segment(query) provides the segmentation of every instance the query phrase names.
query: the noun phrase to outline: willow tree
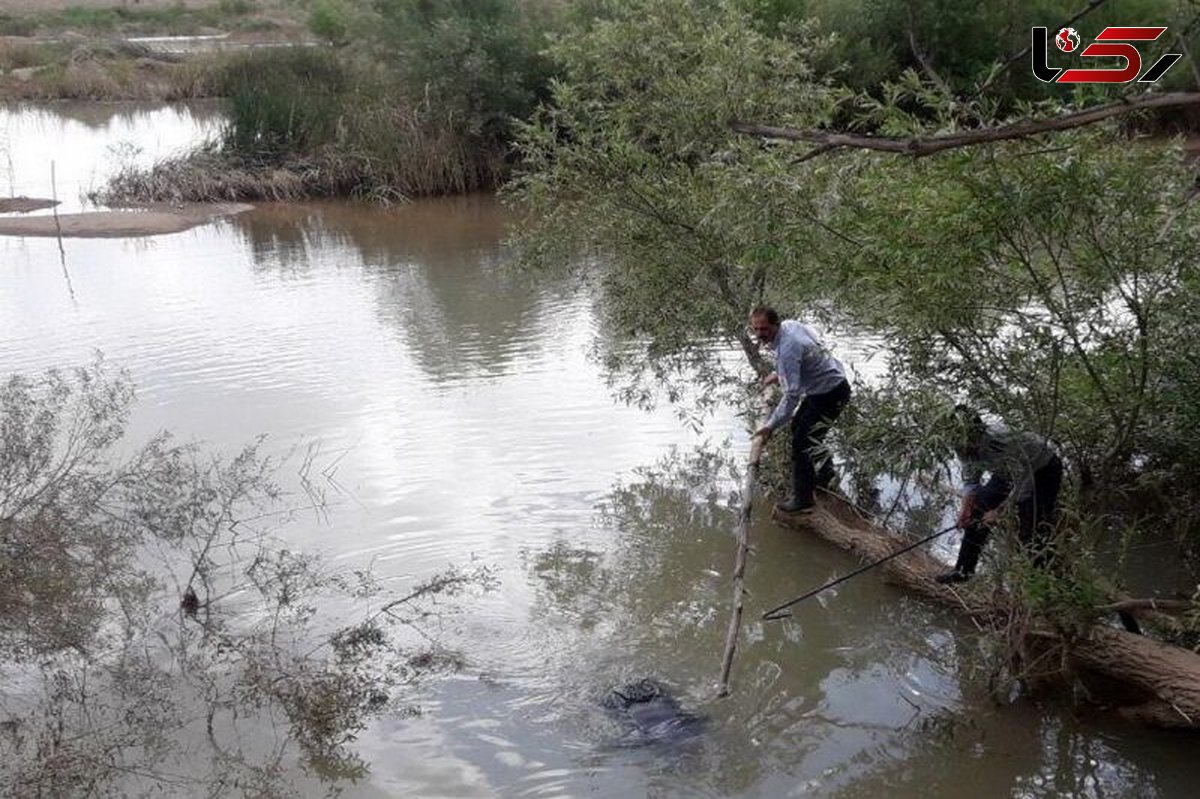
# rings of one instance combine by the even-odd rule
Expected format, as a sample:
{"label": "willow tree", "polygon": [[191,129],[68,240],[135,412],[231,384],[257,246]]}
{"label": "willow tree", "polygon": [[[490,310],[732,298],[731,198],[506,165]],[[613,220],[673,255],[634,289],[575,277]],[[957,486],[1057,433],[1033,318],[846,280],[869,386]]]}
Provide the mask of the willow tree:
{"label": "willow tree", "polygon": [[[732,345],[758,366],[758,351],[745,329],[747,308],[769,296],[770,272],[785,267],[794,271],[808,269],[810,242],[797,234],[790,220],[815,214],[821,198],[803,193],[773,191],[771,176],[786,177],[788,164],[755,140],[731,135],[726,122],[735,117],[783,117],[814,125],[827,121],[847,95],[814,72],[808,55],[828,45],[799,29],[793,39],[772,38],[755,31],[749,18],[728,4],[707,4],[703,10],[683,0],[655,0],[621,5],[587,30],[564,37],[551,49],[565,76],[553,85],[554,99],[522,131],[520,146],[524,169],[509,191],[529,211],[523,232],[528,257],[542,264],[584,264],[583,273],[595,279],[604,298],[602,309],[623,341],[636,340],[637,346],[611,346],[605,353],[611,373],[620,378],[627,397],[650,402],[661,392],[674,399],[686,394],[689,382],[699,381],[701,405],[718,399],[738,379],[720,352]],[[604,269],[589,270],[595,254],[603,254]]]}
{"label": "willow tree", "polygon": [[818,315],[880,336],[889,354],[887,375],[860,392],[858,420],[846,426],[854,459],[872,470],[900,475],[947,460],[936,444],[938,409],[962,399],[1062,442],[1091,496],[1122,501],[1084,507],[1086,518],[1113,511],[1134,527],[1166,521],[1196,538],[1190,510],[1200,498],[1197,460],[1185,443],[1200,433],[1194,405],[1184,400],[1200,379],[1200,366],[1194,356],[1197,215],[1188,193],[1194,176],[1177,149],[1138,137],[1111,119],[1139,106],[1198,99],[1129,97],[1120,107],[1074,115],[1064,103],[1044,100],[1020,106],[1020,118],[1000,118],[988,97],[956,98],[932,76],[899,75],[874,95],[856,94],[817,68],[829,44],[802,26],[763,35],[735,3],[643,0],[558,43],[553,54],[565,65],[552,102],[522,133],[527,170],[513,191],[530,212],[524,233],[533,257],[547,263],[584,250],[604,257],[572,260],[598,281],[602,309],[638,346],[611,348],[609,365],[634,398],[684,395],[687,381],[698,382],[709,400],[739,382],[738,365],[719,359],[715,340],[731,345],[758,366],[758,355],[742,328],[746,311],[760,300]]}

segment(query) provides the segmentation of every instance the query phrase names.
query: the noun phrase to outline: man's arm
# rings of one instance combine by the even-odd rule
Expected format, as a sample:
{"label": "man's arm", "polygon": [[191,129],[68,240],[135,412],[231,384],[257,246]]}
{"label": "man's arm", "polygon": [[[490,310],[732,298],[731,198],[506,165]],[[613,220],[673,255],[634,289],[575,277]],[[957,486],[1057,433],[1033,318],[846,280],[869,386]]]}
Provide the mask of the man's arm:
{"label": "man's arm", "polygon": [[780,343],[777,360],[777,372],[781,377],[787,388],[768,420],[755,434],[766,437],[788,421],[796,410],[800,400],[800,358],[790,340],[785,340]]}
{"label": "man's arm", "polygon": [[978,491],[983,472],[982,466],[978,463],[970,460],[961,459],[961,468],[963,479],[963,499],[957,521],[957,527],[965,529],[970,522],[974,508],[976,495]]}

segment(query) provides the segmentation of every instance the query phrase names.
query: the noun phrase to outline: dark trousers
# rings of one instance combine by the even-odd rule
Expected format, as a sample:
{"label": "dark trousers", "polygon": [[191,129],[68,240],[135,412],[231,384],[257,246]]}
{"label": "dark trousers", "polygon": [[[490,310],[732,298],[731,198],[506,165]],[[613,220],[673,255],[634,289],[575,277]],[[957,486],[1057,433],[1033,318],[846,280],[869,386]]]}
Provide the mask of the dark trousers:
{"label": "dark trousers", "polygon": [[[1062,461],[1056,456],[1048,464],[1034,472],[1033,494],[1017,504],[1020,543],[1031,556],[1035,566],[1043,568],[1049,565],[1052,558],[1051,547],[1058,514],[1057,502],[1063,473]],[[970,520],[965,528],[956,566],[957,571],[973,575],[983,548],[993,530],[981,520],[984,514],[1000,506],[1011,492],[1011,483],[1001,476],[993,476],[977,490]]]}
{"label": "dark trousers", "polygon": [[[837,477],[830,458],[824,456],[822,445],[831,424],[840,414],[850,399],[851,391],[849,383],[843,380],[830,391],[816,395],[808,395],[801,403],[791,422],[793,473],[793,501],[800,506],[814,505],[814,486],[828,487]],[[822,461],[819,470],[813,465],[818,458]]]}

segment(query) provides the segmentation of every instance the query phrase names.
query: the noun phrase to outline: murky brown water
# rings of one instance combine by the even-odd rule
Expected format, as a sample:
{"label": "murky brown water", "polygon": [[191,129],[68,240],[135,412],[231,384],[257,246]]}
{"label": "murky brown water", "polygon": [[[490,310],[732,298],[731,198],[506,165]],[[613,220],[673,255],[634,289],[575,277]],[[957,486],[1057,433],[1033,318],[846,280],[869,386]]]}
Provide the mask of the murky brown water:
{"label": "murky brown water", "polygon": [[[718,415],[701,435],[684,429],[667,409],[651,415],[614,404],[587,352],[599,327],[588,297],[554,281],[532,282],[508,270],[504,213],[489,198],[466,198],[382,211],[347,205],[273,206],[185,233],[142,239],[65,241],[69,288],[54,239],[0,239],[0,374],[86,362],[95,348],[131,371],[141,390],[131,433],[135,440],[163,427],[229,452],[264,432],[274,452],[311,451],[318,467],[337,467],[323,486],[333,505],[328,518],[301,513],[285,532],[300,547],[324,552],[341,565],[371,565],[400,589],[451,565],[494,565],[499,588],[466,603],[432,632],[443,646],[463,654],[465,670],[422,688],[420,718],[382,718],[359,742],[373,772],[347,796],[1096,796],[1181,797],[1194,795],[1196,740],[1073,717],[1069,710],[1026,703],[1000,708],[979,688],[977,641],[962,623],[865,577],[802,607],[793,620],[763,625],[755,612],[855,565],[829,546],[759,523],[748,578],[752,596],[731,699],[711,700],[724,638],[732,554],[731,479],[711,475],[688,454],[701,440],[745,442],[733,415]],[[0,139],[10,156],[13,193],[42,194],[55,157],[61,197],[69,199],[108,170],[104,154],[117,139],[160,153],[212,130],[211,113],[166,108],[57,106],[52,110],[0,110]],[[657,675],[713,721],[704,738],[680,750],[613,750],[596,699],[607,686],[644,674]],[[853,341],[840,348],[854,361]]]}

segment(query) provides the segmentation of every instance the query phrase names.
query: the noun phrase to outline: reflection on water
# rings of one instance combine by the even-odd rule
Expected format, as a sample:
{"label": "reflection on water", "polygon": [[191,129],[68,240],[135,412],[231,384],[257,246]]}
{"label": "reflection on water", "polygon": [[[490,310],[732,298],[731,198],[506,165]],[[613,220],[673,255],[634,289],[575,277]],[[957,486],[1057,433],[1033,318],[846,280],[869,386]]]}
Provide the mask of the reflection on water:
{"label": "reflection on water", "polygon": [[102,103],[78,101],[64,101],[47,104],[0,105],[0,190],[11,196],[58,197],[58,213],[71,213],[91,209],[86,193],[103,187],[106,178],[124,165],[145,167],[182,152],[200,142],[216,136],[222,119],[214,102],[198,102],[168,106],[150,106],[140,103]]}
{"label": "reflection on water", "polygon": [[[308,207],[282,206],[264,208],[236,222],[261,268],[279,270],[281,274],[303,274],[328,251],[340,249],[351,252],[379,293],[378,313],[400,331],[425,375],[436,382],[450,382],[480,375],[501,376],[521,359],[527,360],[556,331],[546,325],[558,309],[546,308],[547,318],[534,318],[535,307],[555,302],[554,286],[535,286],[531,279],[508,267],[512,256],[498,245],[504,235],[506,218],[494,200],[480,196],[423,203],[397,211],[332,204]],[[568,306],[572,301],[564,290],[556,299]]]}
{"label": "reflection on water", "polygon": [[[72,240],[65,244],[75,298],[64,285],[55,241],[0,238],[0,370],[5,374],[85,362],[96,347],[133,374],[141,393],[130,435],[138,441],[161,427],[228,452],[264,432],[271,451],[310,453],[319,486],[336,505],[328,519],[300,511],[285,532],[297,547],[324,552],[344,566],[366,566],[403,588],[450,564],[495,566],[499,588],[448,613],[430,630],[437,644],[464,655],[468,667],[429,689],[420,718],[383,718],[359,740],[373,774],[345,795],[362,796],[1181,796],[1191,789],[1191,740],[1072,718],[1070,710],[1029,704],[998,708],[969,679],[980,660],[972,630],[942,611],[913,602],[874,579],[859,579],[804,605],[785,623],[757,622],[760,609],[853,567],[848,558],[821,543],[758,522],[747,580],[752,592],[730,699],[713,699],[728,609],[735,485],[721,457],[694,454],[701,437],[682,429],[668,409],[652,415],[614,405],[588,350],[601,327],[588,298],[554,281],[520,275],[502,242],[506,215],[490,198],[468,198],[383,210],[336,204],[272,206],[184,233],[133,240]],[[158,141],[162,119],[200,137],[212,120],[162,108],[132,110],[92,129],[52,110],[3,111],[10,150],[45,159],[43,139],[81,157],[60,160],[59,179],[79,186],[101,174],[114,126],[141,144]],[[711,729],[696,747],[681,752],[607,747],[615,731],[597,703],[609,686],[651,675],[674,687],[686,708],[711,716]],[[709,421],[708,438],[745,440],[731,413]],[[38,194],[40,167],[21,172],[25,193]]]}

